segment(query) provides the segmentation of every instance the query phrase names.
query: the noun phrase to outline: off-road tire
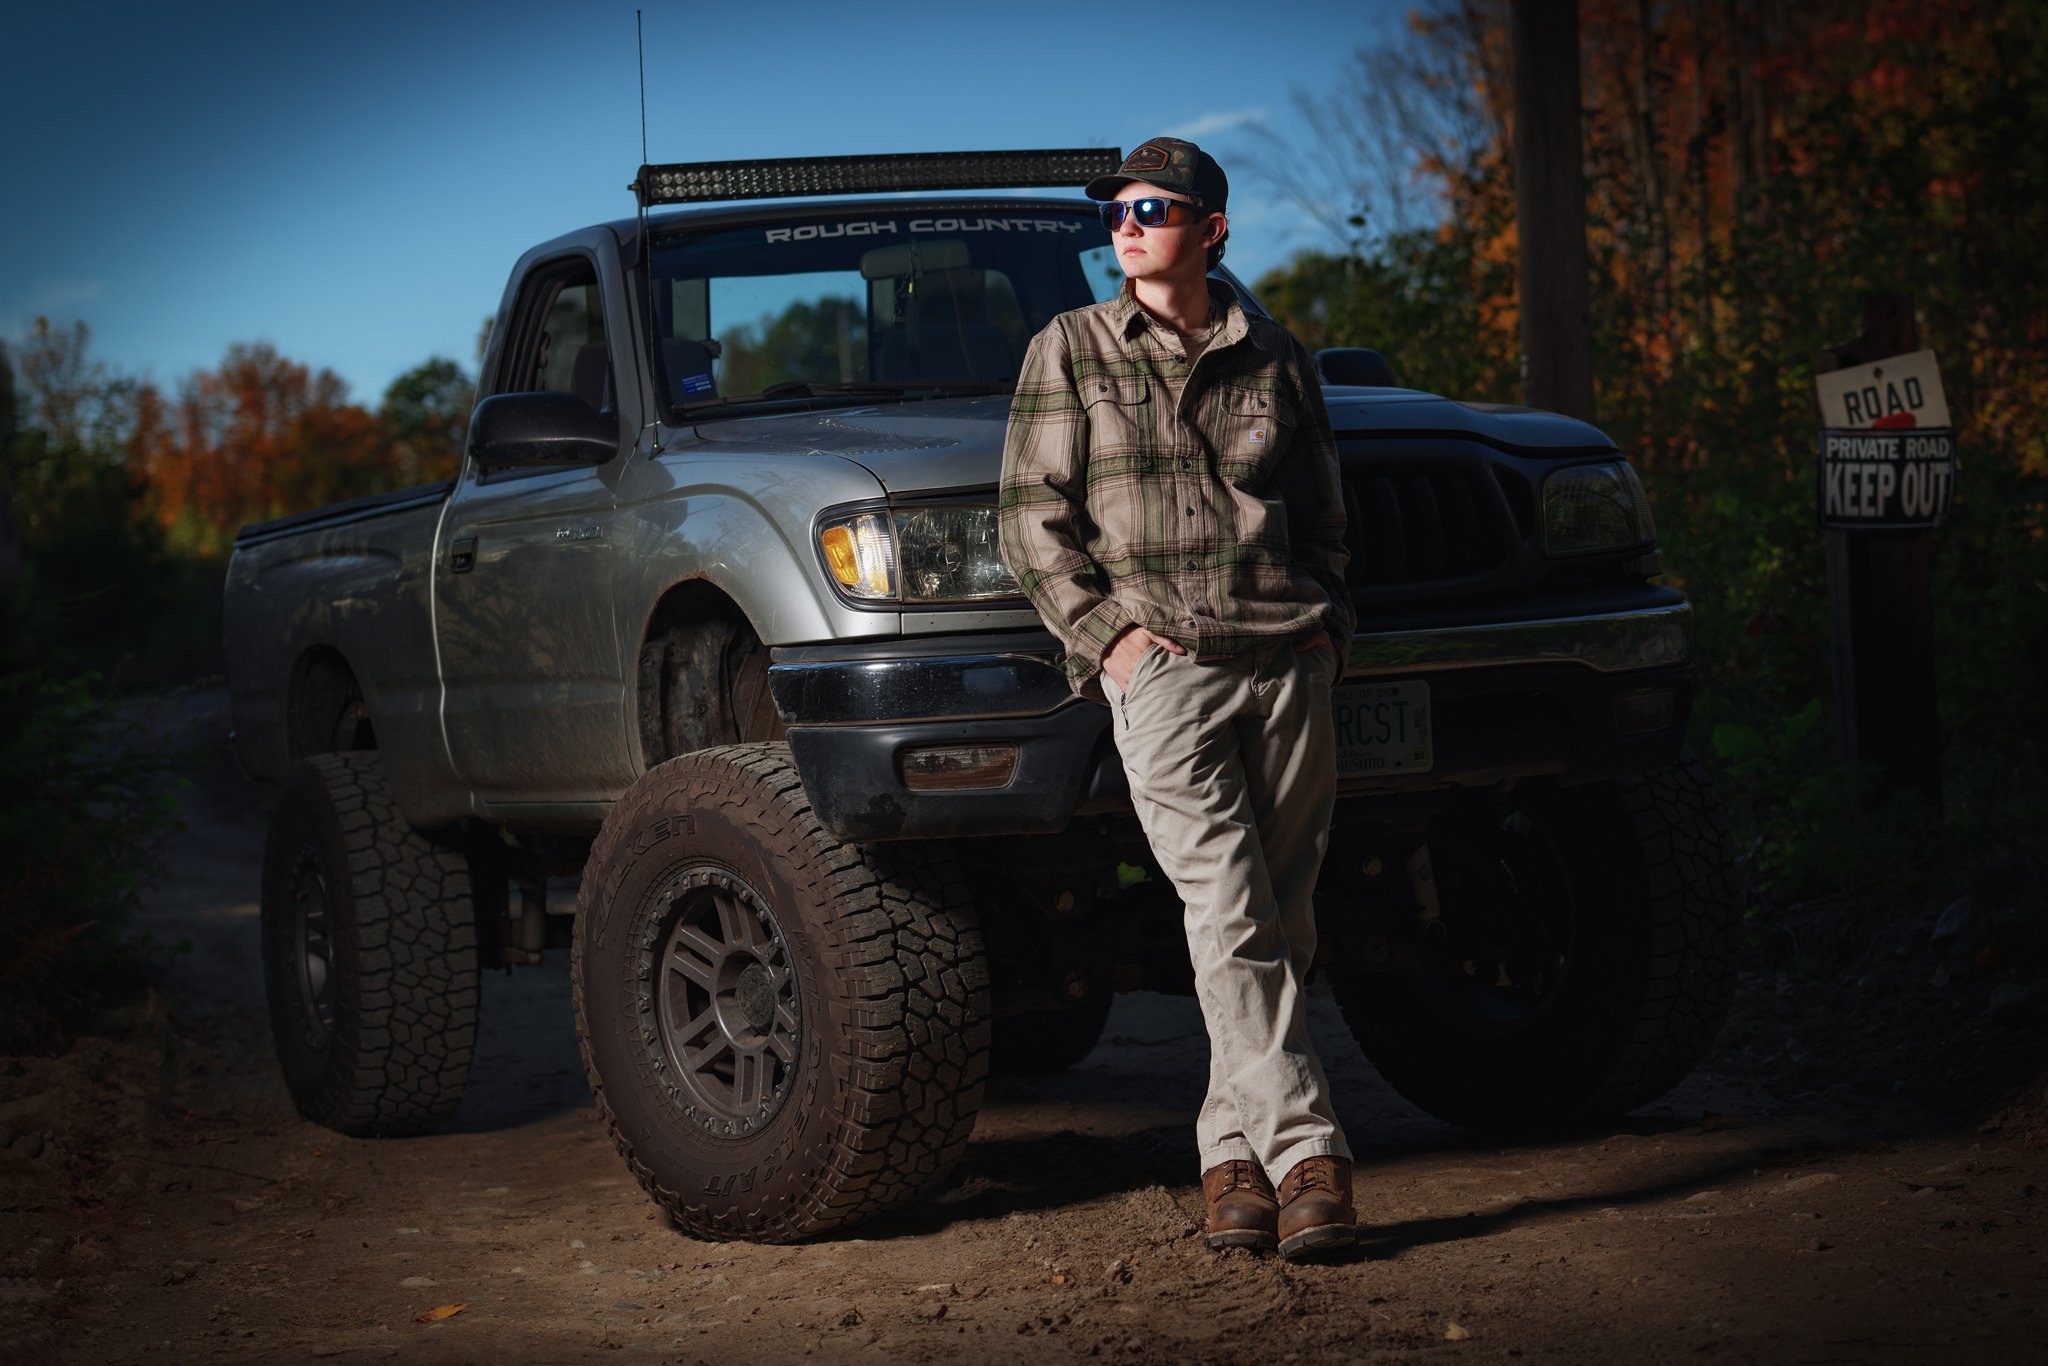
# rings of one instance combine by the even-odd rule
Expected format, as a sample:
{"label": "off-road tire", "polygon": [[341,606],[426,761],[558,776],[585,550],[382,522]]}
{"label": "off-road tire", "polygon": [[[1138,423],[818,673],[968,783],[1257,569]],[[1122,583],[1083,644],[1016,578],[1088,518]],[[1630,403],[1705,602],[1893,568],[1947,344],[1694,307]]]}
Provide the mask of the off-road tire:
{"label": "off-road tire", "polygon": [[[980,1105],[990,1045],[988,968],[970,897],[951,857],[933,845],[852,846],[834,839],[813,814],[784,742],[762,742],[705,749],[660,764],[632,786],[605,821],[584,871],[572,961],[575,1010],[586,1070],[615,1144],[644,1189],[685,1232],[709,1239],[788,1243],[903,1206],[938,1185],[962,1157]],[[686,971],[677,934],[700,896],[713,896],[728,968],[743,963],[754,977],[753,1033],[691,1032],[706,1015],[672,1026],[675,998],[712,957],[699,948]],[[745,1110],[737,1069],[744,1039],[779,1029],[790,1057],[755,1074],[759,1103]],[[720,1048],[732,1060],[734,1109],[719,1109],[719,1078],[706,1071]],[[744,986],[706,1006],[720,1010],[745,996]],[[728,926],[724,911],[733,905],[753,912]],[[748,943],[761,943],[759,968],[747,961]]]}
{"label": "off-road tire", "polygon": [[1115,995],[1105,984],[1079,1003],[1063,1009],[1024,1012],[995,1019],[990,1071],[991,1076],[1042,1076],[1057,1073],[1080,1063],[1092,1052],[1101,1039]]}
{"label": "off-road tire", "polygon": [[[352,1136],[402,1136],[431,1132],[449,1120],[459,1103],[474,1051],[479,1009],[476,931],[469,869],[464,855],[415,831],[399,814],[374,751],[310,756],[289,770],[273,813],[265,846],[261,917],[264,968],[272,1029],[285,1082],[298,1110],[308,1118]],[[307,954],[308,924],[318,924],[325,944],[326,993],[318,992]]]}
{"label": "off-road tire", "polygon": [[1710,1046],[1726,1015],[1738,960],[1742,908],[1729,823],[1704,767],[1688,751],[1670,766],[1615,781],[1556,790],[1543,802],[1544,820],[1574,888],[1577,952],[1555,1001],[1526,1027],[1501,1034],[1459,1029],[1424,1005],[1413,978],[1364,973],[1336,979],[1336,996],[1353,1034],[1386,1081],[1421,1109],[1449,1122],[1481,1130],[1536,1131],[1572,1128],[1609,1119],[1655,1100],[1688,1074]]}

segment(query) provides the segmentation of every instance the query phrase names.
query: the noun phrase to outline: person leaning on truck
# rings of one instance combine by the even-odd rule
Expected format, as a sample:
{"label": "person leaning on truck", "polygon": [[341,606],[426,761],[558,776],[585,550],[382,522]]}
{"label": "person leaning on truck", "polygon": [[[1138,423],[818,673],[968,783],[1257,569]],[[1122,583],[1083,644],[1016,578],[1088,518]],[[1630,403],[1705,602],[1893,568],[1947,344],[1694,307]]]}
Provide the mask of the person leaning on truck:
{"label": "person leaning on truck", "polygon": [[1021,369],[1007,433],[1001,492],[1001,550],[1030,600],[1064,646],[1069,680],[1080,695],[1107,702],[1137,815],[1156,859],[1185,904],[1185,928],[1211,1051],[1209,1089],[1196,1123],[1210,1247],[1275,1248],[1290,1258],[1355,1242],[1351,1157],[1304,1021],[1304,978],[1317,944],[1312,899],[1326,845],[1336,783],[1330,690],[1353,625],[1343,577],[1345,520],[1336,453],[1313,362],[1283,326],[1246,313],[1225,284],[1208,280],[1228,237],[1226,176],[1212,157],[1184,140],[1157,137],[1138,146],[1115,173],[1089,182],[1126,278],[1116,299],[1058,315],[1033,339]]}

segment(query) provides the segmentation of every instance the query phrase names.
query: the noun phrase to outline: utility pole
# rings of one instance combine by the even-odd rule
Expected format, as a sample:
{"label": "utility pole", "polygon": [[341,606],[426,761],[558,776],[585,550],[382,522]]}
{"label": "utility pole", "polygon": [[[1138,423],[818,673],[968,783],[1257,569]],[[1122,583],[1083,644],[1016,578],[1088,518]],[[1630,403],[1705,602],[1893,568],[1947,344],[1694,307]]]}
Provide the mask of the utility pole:
{"label": "utility pole", "polygon": [[1519,320],[1524,402],[1589,421],[1594,416],[1589,331],[1589,271],[1586,241],[1578,19],[1576,0],[1514,0],[1511,10]]}

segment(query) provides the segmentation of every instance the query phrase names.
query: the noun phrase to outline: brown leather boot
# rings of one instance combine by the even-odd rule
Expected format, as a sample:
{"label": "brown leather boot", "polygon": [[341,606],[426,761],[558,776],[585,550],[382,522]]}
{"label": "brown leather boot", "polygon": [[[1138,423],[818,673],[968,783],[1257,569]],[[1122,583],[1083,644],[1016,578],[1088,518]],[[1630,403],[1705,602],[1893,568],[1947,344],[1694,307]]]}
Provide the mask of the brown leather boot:
{"label": "brown leather boot", "polygon": [[1203,1172],[1202,1185],[1207,1211],[1207,1245],[1211,1248],[1244,1247],[1270,1251],[1277,1243],[1276,1221],[1277,1203],[1271,1183],[1257,1162],[1231,1159]]}
{"label": "brown leather boot", "polygon": [[1281,1256],[1293,1259],[1352,1245],[1358,1238],[1352,1195],[1352,1163],[1347,1159],[1331,1156],[1312,1156],[1297,1163],[1285,1176],[1280,1186],[1277,1231]]}

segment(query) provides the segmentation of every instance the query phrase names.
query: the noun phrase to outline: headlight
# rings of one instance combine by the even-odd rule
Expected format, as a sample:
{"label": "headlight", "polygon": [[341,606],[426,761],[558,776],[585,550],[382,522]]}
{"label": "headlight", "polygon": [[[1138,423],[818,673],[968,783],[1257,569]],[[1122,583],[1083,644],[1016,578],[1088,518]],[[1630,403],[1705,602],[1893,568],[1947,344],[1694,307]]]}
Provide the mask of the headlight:
{"label": "headlight", "polygon": [[863,513],[826,524],[820,530],[820,543],[827,565],[834,578],[853,597],[887,601],[895,596],[894,557],[885,513]]}
{"label": "headlight", "polygon": [[975,601],[1018,596],[1020,586],[1000,557],[997,509],[985,506],[939,506],[895,511],[895,520],[903,600],[919,602]]}
{"label": "headlight", "polygon": [[851,597],[871,602],[940,603],[981,601],[1021,596],[1021,589],[999,554],[997,510],[991,506],[937,505],[851,514],[826,521],[820,527],[820,546],[826,565],[843,590]]}
{"label": "headlight", "polygon": [[1651,512],[1641,483],[1626,460],[1609,463],[1574,466],[1556,471],[1545,479],[1542,489],[1544,551],[1552,557],[1626,548],[1651,542],[1655,537]]}

